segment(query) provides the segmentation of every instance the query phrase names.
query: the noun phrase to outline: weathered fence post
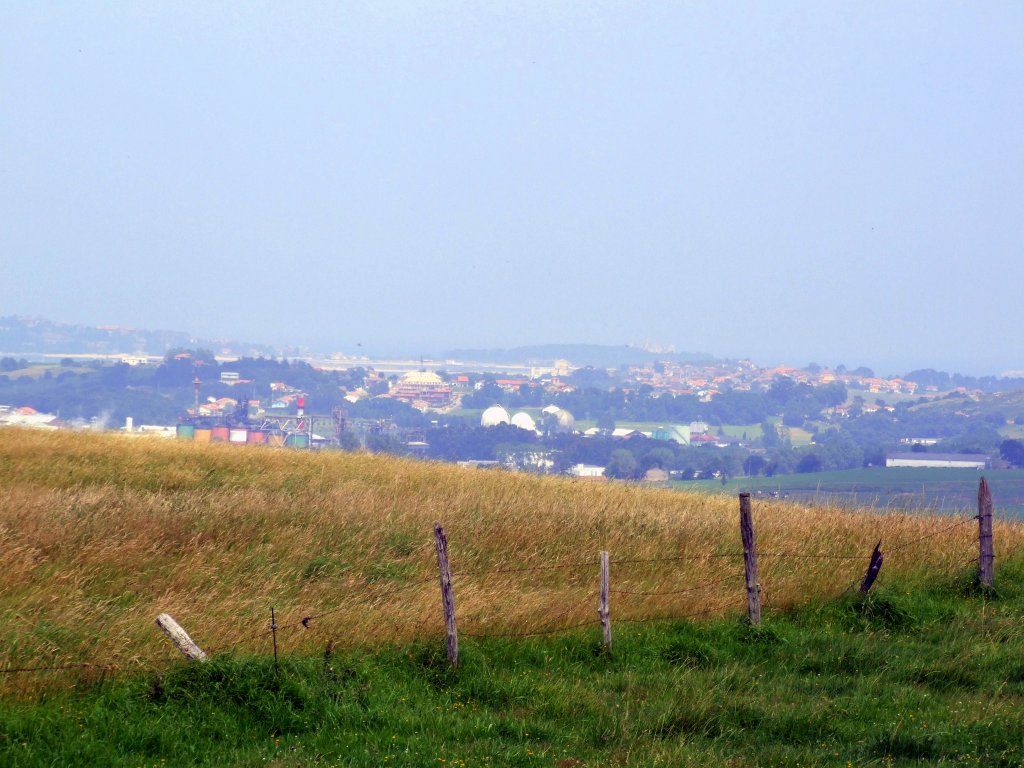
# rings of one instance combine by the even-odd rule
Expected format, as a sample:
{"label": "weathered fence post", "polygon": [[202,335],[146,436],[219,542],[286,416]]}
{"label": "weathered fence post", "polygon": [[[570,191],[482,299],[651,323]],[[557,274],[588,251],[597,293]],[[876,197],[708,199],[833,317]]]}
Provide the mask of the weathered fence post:
{"label": "weathered fence post", "polygon": [[162,613],[156,619],[157,626],[164,632],[179,651],[190,661],[207,661],[207,655],[190,637],[184,629],[168,614]]}
{"label": "weathered fence post", "polygon": [[278,627],[276,620],[274,607],[272,605],[271,610],[271,625],[270,625],[272,636],[274,657],[275,669],[275,674],[279,673],[278,658],[278,652],[276,634]]}
{"label": "weathered fence post", "polygon": [[992,511],[993,507],[991,494],[986,480],[983,476],[980,481],[978,493],[979,551],[979,583],[989,587],[993,586],[993,570],[994,558],[992,524]]}
{"label": "weathered fence post", "polygon": [[749,620],[752,625],[759,625],[761,616],[760,595],[760,586],[758,582],[758,573],[755,535],[751,512],[750,493],[744,492],[739,494],[740,504],[740,525],[744,559],[746,588]]}
{"label": "weathered fence post", "polygon": [[610,652],[612,643],[609,601],[610,557],[609,551],[600,551],[601,580],[600,585],[600,601],[598,611],[602,627],[604,647],[606,651]]}
{"label": "weathered fence post", "polygon": [[883,554],[880,549],[881,543],[880,539],[875,546],[870,558],[868,568],[860,587],[860,593],[866,594],[874,583],[883,564]]}
{"label": "weathered fence post", "polygon": [[447,541],[443,528],[439,522],[435,522],[434,527],[435,541],[445,621],[448,659],[453,668],[458,668],[458,641],[454,597],[452,587]]}

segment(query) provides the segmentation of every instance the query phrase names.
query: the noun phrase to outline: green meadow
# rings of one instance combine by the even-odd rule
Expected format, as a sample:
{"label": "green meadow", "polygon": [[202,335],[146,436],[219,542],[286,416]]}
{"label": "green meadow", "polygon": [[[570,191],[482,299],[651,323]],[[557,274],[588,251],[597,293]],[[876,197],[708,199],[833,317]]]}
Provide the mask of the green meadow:
{"label": "green meadow", "polygon": [[741,490],[773,494],[804,503],[843,504],[848,506],[899,510],[911,513],[929,511],[947,514],[975,514],[979,478],[984,474],[992,490],[997,514],[1012,518],[1024,517],[1024,470],[999,470],[982,473],[976,470],[952,468],[891,468],[875,467],[849,470],[787,475],[730,478],[724,485],[718,480],[682,482],[672,484],[680,490],[733,494]]}

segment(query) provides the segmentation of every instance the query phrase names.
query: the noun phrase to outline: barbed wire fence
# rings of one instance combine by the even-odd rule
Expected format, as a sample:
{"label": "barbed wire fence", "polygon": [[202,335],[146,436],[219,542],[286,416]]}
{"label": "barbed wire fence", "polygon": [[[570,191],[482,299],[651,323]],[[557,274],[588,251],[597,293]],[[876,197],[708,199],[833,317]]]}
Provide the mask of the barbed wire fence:
{"label": "barbed wire fence", "polygon": [[[570,571],[594,585],[595,565],[599,575],[599,589],[589,589],[573,603],[560,605],[539,624],[507,630],[471,626],[460,635],[475,639],[543,637],[601,625],[603,650],[611,653],[611,596],[628,601],[634,598],[692,598],[717,594],[724,584],[745,580],[747,619],[752,626],[761,623],[762,585],[758,570],[758,559],[779,563],[809,561],[868,563],[866,573],[832,596],[836,598],[855,592],[867,595],[880,571],[885,558],[978,522],[978,555],[960,567],[977,564],[979,584],[984,588],[993,587],[992,502],[986,479],[981,478],[978,495],[978,514],[884,548],[881,539],[869,556],[862,552],[819,552],[779,551],[757,552],[749,493],[739,494],[742,550],[701,552],[690,554],[645,558],[625,557],[613,561],[610,553],[602,550],[598,560],[563,562],[488,569],[450,570],[445,533],[440,523],[435,524],[435,540],[412,548],[409,555],[433,545],[438,559],[439,573],[402,584],[393,584],[374,597],[382,600],[431,583],[440,583],[449,664],[458,666],[458,628],[455,610],[455,585],[466,586],[471,580]],[[273,644],[276,662],[279,632],[330,632],[331,624],[323,620],[352,608],[347,604],[307,613],[297,619],[278,624],[271,608],[271,621],[230,642],[211,646],[204,652],[173,619],[162,613],[158,623],[178,650],[191,660],[203,660],[233,652],[262,638]],[[668,584],[666,588],[621,588],[609,586],[612,562],[617,570],[685,563],[706,563],[714,561],[736,561],[737,567],[716,578],[689,585]],[[124,665],[77,661],[0,667],[0,676],[92,671],[101,681],[118,671],[139,670],[140,664]],[[723,613],[723,606],[717,605],[698,610],[662,611],[646,615],[617,614],[614,623],[627,624],[690,620]],[[326,656],[330,655],[338,636],[328,637]],[[162,670],[151,664],[144,666],[159,675]],[[161,622],[170,618],[171,631]],[[743,561],[743,572],[738,571],[738,561]]]}

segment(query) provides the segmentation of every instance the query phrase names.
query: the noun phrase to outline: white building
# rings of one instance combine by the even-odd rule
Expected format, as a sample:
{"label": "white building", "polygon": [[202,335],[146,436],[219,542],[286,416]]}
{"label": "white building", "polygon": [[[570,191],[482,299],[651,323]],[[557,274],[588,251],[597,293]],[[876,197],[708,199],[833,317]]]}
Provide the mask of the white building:
{"label": "white building", "polygon": [[890,454],[886,460],[886,467],[954,468],[987,469],[989,462],[989,457],[984,454],[930,453],[925,452],[905,452]]}
{"label": "white building", "polygon": [[581,478],[599,478],[604,476],[605,468],[601,466],[581,464],[576,464],[567,471],[568,475]]}
{"label": "white building", "polygon": [[0,426],[14,426],[44,429],[57,429],[58,416],[52,414],[40,413],[29,407],[0,406]]}
{"label": "white building", "polygon": [[904,437],[900,439],[900,445],[914,445],[933,446],[938,444],[939,438]]}

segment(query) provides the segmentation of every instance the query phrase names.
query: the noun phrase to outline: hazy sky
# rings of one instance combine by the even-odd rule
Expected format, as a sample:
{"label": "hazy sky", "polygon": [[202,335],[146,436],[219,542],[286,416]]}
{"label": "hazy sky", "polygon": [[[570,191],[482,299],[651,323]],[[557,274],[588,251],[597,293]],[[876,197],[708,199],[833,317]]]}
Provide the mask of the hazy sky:
{"label": "hazy sky", "polygon": [[888,373],[926,366],[984,374],[1024,365],[1024,2],[825,3],[464,2],[192,3],[3,3],[0,13],[0,314],[34,314],[57,320],[160,328],[341,351],[431,353],[458,346],[509,346],[539,342],[673,343],[679,348],[771,362],[870,365]]}

